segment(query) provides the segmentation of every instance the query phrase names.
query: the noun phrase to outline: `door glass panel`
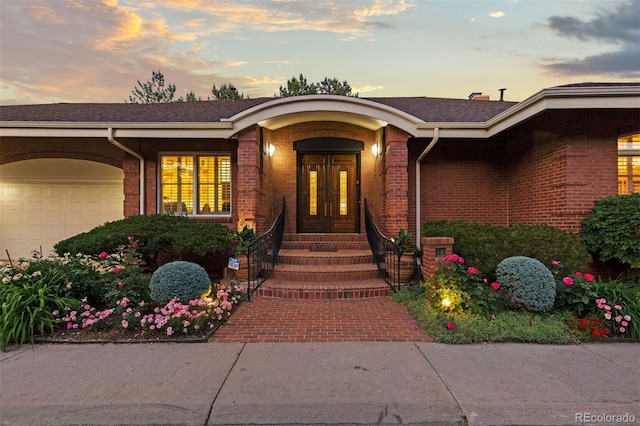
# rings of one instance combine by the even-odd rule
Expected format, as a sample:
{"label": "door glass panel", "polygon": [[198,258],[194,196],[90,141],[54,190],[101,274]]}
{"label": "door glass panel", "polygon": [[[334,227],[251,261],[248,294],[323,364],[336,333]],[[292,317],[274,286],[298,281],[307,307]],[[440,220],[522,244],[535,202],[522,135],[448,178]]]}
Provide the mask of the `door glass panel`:
{"label": "door glass panel", "polygon": [[339,179],[340,197],[340,205],[339,214],[343,216],[347,216],[347,171],[340,171]]}
{"label": "door glass panel", "polygon": [[317,184],[318,184],[317,179],[317,171],[310,171],[309,174],[309,214],[313,216],[317,216],[317,193],[318,189]]}

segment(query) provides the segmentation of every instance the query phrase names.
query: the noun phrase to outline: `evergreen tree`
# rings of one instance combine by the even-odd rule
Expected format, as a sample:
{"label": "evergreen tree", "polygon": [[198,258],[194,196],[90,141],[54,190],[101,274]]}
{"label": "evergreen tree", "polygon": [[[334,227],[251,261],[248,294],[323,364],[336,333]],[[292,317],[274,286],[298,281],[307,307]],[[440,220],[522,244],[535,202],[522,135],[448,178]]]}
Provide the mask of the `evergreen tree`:
{"label": "evergreen tree", "polygon": [[302,74],[300,74],[299,78],[293,77],[287,81],[287,85],[286,88],[280,85],[279,92],[280,97],[285,97],[316,94],[328,94],[358,97],[358,94],[353,94],[350,86],[347,81],[340,82],[337,78],[330,79],[327,77],[323,80],[317,83],[308,83],[307,78]]}
{"label": "evergreen tree", "polygon": [[176,84],[169,84],[166,88],[164,84],[164,75],[159,71],[151,71],[151,81],[142,84],[138,79],[138,85],[134,87],[129,98],[129,103],[136,104],[154,104],[168,102],[173,102],[173,97],[176,91]]}
{"label": "evergreen tree", "polygon": [[201,101],[203,100],[199,97],[196,98],[195,92],[191,91],[187,93],[186,98],[180,97],[178,100],[178,102],[194,102]]}
{"label": "evergreen tree", "polygon": [[223,83],[218,90],[214,84],[211,91],[214,99],[220,100],[221,99],[227,99],[232,100],[241,99],[245,98],[243,93],[239,93],[235,86],[231,83]]}

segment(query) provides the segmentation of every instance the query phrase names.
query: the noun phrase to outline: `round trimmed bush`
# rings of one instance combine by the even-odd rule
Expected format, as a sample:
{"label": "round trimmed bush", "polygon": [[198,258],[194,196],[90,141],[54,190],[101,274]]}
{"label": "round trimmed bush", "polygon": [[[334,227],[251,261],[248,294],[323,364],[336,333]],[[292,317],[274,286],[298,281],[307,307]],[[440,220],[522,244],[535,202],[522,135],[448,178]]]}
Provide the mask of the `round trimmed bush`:
{"label": "round trimmed bush", "polygon": [[150,294],[153,299],[161,303],[167,303],[176,296],[182,303],[201,297],[210,288],[211,284],[210,279],[205,269],[196,263],[184,261],[174,261],[165,264],[158,268],[153,274],[149,285],[151,290]]}
{"label": "round trimmed bush", "polygon": [[515,256],[504,259],[497,266],[496,273],[497,279],[500,284],[509,305],[514,308],[522,308],[532,311],[539,311],[543,312],[551,309],[555,301],[556,285],[554,277],[552,273],[546,266],[536,259],[523,256]]}

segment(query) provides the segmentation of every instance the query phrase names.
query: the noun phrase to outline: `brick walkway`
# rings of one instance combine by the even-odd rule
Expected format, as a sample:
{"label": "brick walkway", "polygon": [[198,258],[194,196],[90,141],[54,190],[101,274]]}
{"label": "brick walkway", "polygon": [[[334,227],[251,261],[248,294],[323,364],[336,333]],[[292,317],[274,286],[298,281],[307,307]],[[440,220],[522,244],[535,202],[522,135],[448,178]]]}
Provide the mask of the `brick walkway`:
{"label": "brick walkway", "polygon": [[372,342],[424,342],[433,340],[417,324],[404,306],[388,298],[350,299],[340,300],[308,300],[255,297],[252,301],[241,304],[228,320],[211,338],[210,342]]}

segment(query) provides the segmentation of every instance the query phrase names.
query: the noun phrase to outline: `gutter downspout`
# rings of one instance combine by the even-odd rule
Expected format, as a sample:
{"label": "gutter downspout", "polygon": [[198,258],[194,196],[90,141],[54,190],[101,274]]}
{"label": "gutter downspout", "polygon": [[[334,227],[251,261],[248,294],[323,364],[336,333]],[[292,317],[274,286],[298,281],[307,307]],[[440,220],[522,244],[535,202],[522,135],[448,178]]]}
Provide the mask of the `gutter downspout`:
{"label": "gutter downspout", "polygon": [[422,160],[430,150],[434,147],[437,142],[439,138],[439,127],[435,127],[434,130],[433,138],[428,145],[420,155],[416,161],[416,230],[416,245],[420,251],[421,249],[421,217],[420,213],[421,195],[421,171],[420,164]]}
{"label": "gutter downspout", "polygon": [[114,128],[109,127],[107,137],[109,142],[115,146],[135,157],[139,159],[140,174],[139,187],[140,201],[140,205],[139,210],[141,215],[145,214],[145,184],[145,161],[143,156],[129,148],[117,141],[114,137]]}

